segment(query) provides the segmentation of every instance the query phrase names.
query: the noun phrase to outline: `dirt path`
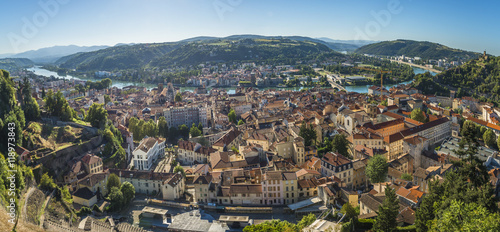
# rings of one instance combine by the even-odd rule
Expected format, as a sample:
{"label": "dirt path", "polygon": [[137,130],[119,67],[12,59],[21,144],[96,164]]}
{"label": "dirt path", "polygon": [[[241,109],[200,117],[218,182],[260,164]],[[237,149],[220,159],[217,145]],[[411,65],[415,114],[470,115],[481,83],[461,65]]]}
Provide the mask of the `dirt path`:
{"label": "dirt path", "polygon": [[[43,204],[41,211],[44,212],[45,212],[45,210],[47,206],[48,202],[50,202],[51,199],[55,192],[55,190],[53,190],[51,194],[48,196],[46,198]],[[40,216],[40,228],[43,228],[44,221],[45,217],[45,213]]]}
{"label": "dirt path", "polygon": [[34,187],[30,187],[27,192],[25,196],[23,210],[22,215],[24,220],[27,221],[28,221],[27,214],[26,216],[27,209],[28,199],[29,199],[36,188]]}

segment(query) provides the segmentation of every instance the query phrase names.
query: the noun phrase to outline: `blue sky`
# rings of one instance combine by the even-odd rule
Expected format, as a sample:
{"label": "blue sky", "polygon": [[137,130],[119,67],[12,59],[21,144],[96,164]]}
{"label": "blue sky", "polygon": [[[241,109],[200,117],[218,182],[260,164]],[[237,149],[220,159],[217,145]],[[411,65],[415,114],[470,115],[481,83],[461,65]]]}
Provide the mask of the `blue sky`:
{"label": "blue sky", "polygon": [[[414,0],[352,1],[351,0],[305,1],[280,0],[274,1],[246,0],[150,0],[146,1],[118,0],[101,1],[97,0],[78,1],[74,0],[9,1],[3,0],[0,18],[0,54],[19,52],[58,45],[114,45],[118,43],[140,43],[176,41],[197,36],[215,36],[219,37],[238,34],[281,35],[296,35],[314,37],[324,37],[343,40],[361,39],[380,40],[409,39],[437,42],[451,47],[480,52],[484,50],[491,54],[500,55],[500,47],[498,43],[500,36],[500,26],[499,1],[436,1]],[[38,3],[53,3],[47,9]],[[373,15],[381,15],[380,21]]]}

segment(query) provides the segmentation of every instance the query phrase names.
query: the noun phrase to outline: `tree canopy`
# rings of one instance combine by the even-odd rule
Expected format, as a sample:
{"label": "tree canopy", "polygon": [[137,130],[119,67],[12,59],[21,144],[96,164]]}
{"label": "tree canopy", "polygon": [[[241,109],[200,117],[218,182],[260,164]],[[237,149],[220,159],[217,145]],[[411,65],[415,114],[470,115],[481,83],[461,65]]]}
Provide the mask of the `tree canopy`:
{"label": "tree canopy", "polygon": [[122,193],[124,198],[124,202],[127,204],[131,202],[131,201],[135,196],[135,188],[130,182],[126,181],[124,182],[123,182],[120,188],[120,190]]}
{"label": "tree canopy", "polygon": [[235,109],[231,109],[228,115],[229,121],[236,124],[237,122],[236,118],[237,118],[236,114],[234,110]]}
{"label": "tree canopy", "polygon": [[[454,225],[457,220],[461,223],[467,223],[475,220],[475,217],[450,220],[450,216],[458,215],[470,216],[467,211],[468,203],[472,207],[481,209],[485,216],[484,220],[487,220],[489,214],[497,212],[498,208],[494,198],[494,194],[493,189],[489,181],[489,176],[484,165],[477,156],[477,146],[474,140],[475,133],[471,133],[468,129],[459,145],[459,149],[455,153],[463,159],[453,162],[454,168],[446,173],[443,181],[431,181],[429,184],[429,193],[424,196],[420,205],[416,213],[416,219],[415,224],[418,231],[426,231],[441,225]],[[461,212],[456,210],[457,205],[464,205],[465,207],[459,206],[465,210]],[[484,210],[488,211],[487,214]]]}
{"label": "tree canopy", "polygon": [[106,185],[107,189],[109,190],[113,187],[115,187],[120,188],[121,184],[119,178],[116,174],[113,173],[109,175]]}
{"label": "tree canopy", "polygon": [[87,114],[86,119],[86,121],[90,122],[93,127],[102,128],[104,127],[106,122],[107,122],[107,116],[108,116],[107,111],[104,107],[103,104],[93,103],[90,107]]}
{"label": "tree canopy", "polygon": [[365,171],[367,176],[373,184],[374,183],[379,183],[385,181],[388,171],[388,164],[385,158],[381,155],[374,155],[368,162],[367,166]]}
{"label": "tree canopy", "polygon": [[332,147],[333,151],[335,151],[346,157],[348,157],[352,158],[349,152],[349,142],[344,134],[336,134],[333,138],[332,143]]}
{"label": "tree canopy", "polygon": [[495,148],[496,146],[496,135],[494,133],[491,129],[487,129],[484,133],[483,136],[483,140],[486,145],[491,148]]}
{"label": "tree canopy", "polygon": [[396,218],[399,212],[399,201],[396,195],[395,189],[387,185],[385,189],[385,198],[382,203],[379,207],[378,215],[372,228],[376,231],[382,231],[386,232],[395,231],[397,227]]}
{"label": "tree canopy", "polygon": [[195,125],[197,124],[193,123],[191,128],[190,129],[190,133],[191,137],[197,137],[202,135],[202,131],[200,131],[200,129]]}
{"label": "tree canopy", "polygon": [[179,102],[182,101],[182,95],[179,91],[177,94],[176,92],[175,99],[174,97],[175,102]]}
{"label": "tree canopy", "polygon": [[299,135],[300,136],[304,139],[305,146],[310,146],[314,143],[315,143],[317,137],[316,132],[313,125],[311,124],[307,125],[305,124],[307,123],[303,122],[300,128]]}
{"label": "tree canopy", "polygon": [[299,232],[303,230],[303,229],[311,224],[316,220],[316,216],[313,214],[308,214],[310,215],[303,216],[301,220],[296,224],[291,223],[287,221],[276,220],[268,221],[263,223],[246,226],[243,230],[243,232],[262,232],[267,231],[272,232],[270,231],[277,232]]}
{"label": "tree canopy", "polygon": [[411,119],[424,123],[426,118],[425,117],[423,114],[422,110],[420,108],[416,108],[412,110],[410,117]]}

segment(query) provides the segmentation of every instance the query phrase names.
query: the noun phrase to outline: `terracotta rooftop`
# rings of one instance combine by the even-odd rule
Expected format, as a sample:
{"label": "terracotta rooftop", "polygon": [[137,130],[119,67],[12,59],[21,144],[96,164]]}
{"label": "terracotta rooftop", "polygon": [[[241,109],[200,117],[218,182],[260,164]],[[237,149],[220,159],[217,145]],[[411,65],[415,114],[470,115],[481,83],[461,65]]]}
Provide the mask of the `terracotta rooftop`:
{"label": "terracotta rooftop", "polygon": [[326,153],[322,159],[322,161],[324,161],[334,166],[339,166],[347,164],[352,162],[352,161],[338,153],[329,152],[327,153]]}

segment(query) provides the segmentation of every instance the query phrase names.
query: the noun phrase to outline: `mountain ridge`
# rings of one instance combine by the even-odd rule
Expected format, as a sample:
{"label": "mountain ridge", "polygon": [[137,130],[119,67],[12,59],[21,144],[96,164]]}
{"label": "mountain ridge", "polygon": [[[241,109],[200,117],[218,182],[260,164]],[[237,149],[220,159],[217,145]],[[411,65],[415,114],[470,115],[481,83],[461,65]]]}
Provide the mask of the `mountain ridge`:
{"label": "mountain ridge", "polygon": [[404,55],[408,57],[419,57],[423,59],[432,59],[455,58],[466,60],[468,60],[479,57],[479,53],[453,48],[437,43],[426,41],[421,41],[398,39],[399,40],[385,41],[366,45],[356,49],[354,52],[361,54],[366,54],[384,56],[399,56]]}

